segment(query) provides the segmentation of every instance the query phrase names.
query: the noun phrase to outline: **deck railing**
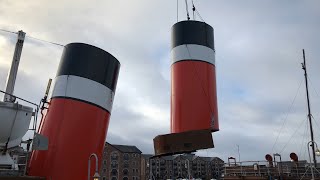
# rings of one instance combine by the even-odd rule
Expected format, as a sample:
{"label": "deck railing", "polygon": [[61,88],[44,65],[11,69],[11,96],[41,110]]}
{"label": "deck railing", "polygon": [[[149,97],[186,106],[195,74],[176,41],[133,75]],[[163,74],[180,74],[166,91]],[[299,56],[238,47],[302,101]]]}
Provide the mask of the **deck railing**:
{"label": "deck railing", "polygon": [[306,162],[307,161],[292,162],[288,161],[278,162],[256,161],[243,161],[245,162],[241,162],[233,163],[234,164],[228,163],[224,164],[224,171],[222,176],[249,176],[272,177],[302,177],[300,178],[307,177],[311,177],[311,168],[314,168],[314,173],[315,177],[320,177],[320,167],[316,168],[312,166],[313,165]]}

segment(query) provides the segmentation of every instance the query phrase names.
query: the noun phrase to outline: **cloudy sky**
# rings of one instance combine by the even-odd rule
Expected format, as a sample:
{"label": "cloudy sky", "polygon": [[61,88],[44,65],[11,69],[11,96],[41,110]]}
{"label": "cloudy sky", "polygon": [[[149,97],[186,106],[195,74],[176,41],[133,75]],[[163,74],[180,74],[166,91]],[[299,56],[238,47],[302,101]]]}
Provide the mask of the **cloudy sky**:
{"label": "cloudy sky", "polygon": [[[237,144],[240,148],[241,160],[263,160],[266,153],[280,153],[284,159],[289,159],[289,152],[296,152],[302,160],[306,158],[308,139],[305,93],[302,66],[302,48],[306,48],[310,85],[310,91],[316,142],[320,137],[320,83],[318,79],[320,75],[319,66],[320,48],[320,2],[316,0],[213,0],[195,0],[195,4],[205,22],[213,26],[215,30],[216,60],[220,131],[213,134],[216,148],[199,151],[198,155],[211,156],[218,156],[225,160],[230,156],[238,157]],[[145,153],[153,153],[152,139],[157,135],[169,133],[170,118],[170,30],[172,25],[177,22],[177,3],[172,0],[97,0],[93,2],[88,0],[69,1],[61,0],[52,1],[34,0],[28,2],[7,0],[0,0],[0,28],[12,31],[24,30],[28,36],[25,42],[16,87],[15,94],[38,103],[44,93],[48,78],[54,78],[63,48],[55,45],[34,40],[29,36],[59,43],[64,45],[73,42],[82,42],[97,46],[113,54],[122,63],[107,140],[109,143],[135,145]],[[16,34],[0,32],[0,87],[4,87],[6,77],[12,58],[16,38]],[[179,20],[186,20],[184,1],[179,0]]]}

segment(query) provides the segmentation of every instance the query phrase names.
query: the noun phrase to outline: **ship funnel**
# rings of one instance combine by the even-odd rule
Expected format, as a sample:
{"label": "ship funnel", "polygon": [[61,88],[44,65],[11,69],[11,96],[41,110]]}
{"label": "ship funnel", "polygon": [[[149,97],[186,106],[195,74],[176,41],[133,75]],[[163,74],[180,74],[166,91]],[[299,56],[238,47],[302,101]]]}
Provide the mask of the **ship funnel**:
{"label": "ship funnel", "polygon": [[212,27],[204,22],[187,20],[179,22],[173,25],[172,29],[171,42],[171,134],[157,136],[154,140],[155,155],[161,155],[191,152],[201,149],[211,148],[214,147],[211,133],[219,130],[216,84],[215,57],[214,38],[214,31]]}
{"label": "ship funnel", "polygon": [[217,102],[216,83],[215,60],[215,54],[213,28],[209,25],[203,22],[195,21],[182,21],[175,24],[172,28],[172,43],[171,58],[172,62],[171,67],[171,132],[176,133],[194,130],[200,130],[209,129],[212,131],[219,131]]}
{"label": "ship funnel", "polygon": [[[75,179],[87,179],[88,171],[87,159],[94,153],[98,156],[99,164],[101,164],[101,160],[114,98],[117,82],[120,65],[119,61],[109,53],[99,48],[87,44],[79,43],[73,43],[66,45],[62,56],[57,74],[54,80],[54,84],[50,99],[49,108],[39,128],[39,133],[44,136],[48,137],[49,141],[48,150],[44,151],[34,150],[29,165],[29,175],[36,176],[42,176],[48,179],[66,180]],[[94,174],[93,168],[90,174]]]}

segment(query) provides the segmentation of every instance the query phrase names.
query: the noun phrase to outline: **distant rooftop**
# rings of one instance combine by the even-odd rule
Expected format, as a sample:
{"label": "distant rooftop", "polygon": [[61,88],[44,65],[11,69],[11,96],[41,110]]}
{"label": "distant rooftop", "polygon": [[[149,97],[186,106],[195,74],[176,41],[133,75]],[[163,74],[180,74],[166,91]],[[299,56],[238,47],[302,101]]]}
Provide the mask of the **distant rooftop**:
{"label": "distant rooftop", "polygon": [[118,145],[107,143],[109,144],[120,151],[124,153],[141,153],[139,154],[143,153],[135,146],[123,145]]}
{"label": "distant rooftop", "polygon": [[175,158],[172,156],[162,156],[164,157],[160,157],[166,160],[173,160]]}
{"label": "distant rooftop", "polygon": [[[203,161],[210,162],[214,160],[218,160],[223,162],[223,160],[218,157],[207,157],[197,156],[194,154],[182,154],[178,155],[174,155],[166,156],[158,157],[165,160],[174,160],[179,157],[185,159],[191,160],[192,161],[197,159],[198,157],[199,159],[199,160]],[[143,157],[146,159],[148,159],[154,156],[153,154],[142,154],[142,158]]]}
{"label": "distant rooftop", "polygon": [[154,155],[150,154],[142,154],[142,157],[146,159],[148,159],[152,157]]}

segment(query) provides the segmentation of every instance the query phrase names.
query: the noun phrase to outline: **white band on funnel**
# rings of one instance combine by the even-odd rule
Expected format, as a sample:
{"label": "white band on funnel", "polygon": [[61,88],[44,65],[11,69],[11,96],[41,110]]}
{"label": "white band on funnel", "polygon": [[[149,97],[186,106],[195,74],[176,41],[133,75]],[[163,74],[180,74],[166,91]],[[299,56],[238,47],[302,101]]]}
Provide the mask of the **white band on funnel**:
{"label": "white band on funnel", "polygon": [[183,44],[185,45],[181,45],[174,47],[171,51],[171,58],[172,64],[173,64],[179,61],[187,60],[202,61],[215,65],[215,54],[214,50],[205,46],[193,44]]}
{"label": "white band on funnel", "polygon": [[112,90],[105,86],[99,83],[89,79],[77,76],[71,75],[60,75],[55,78],[55,83],[51,94],[51,98],[60,97],[75,99],[93,104],[103,108],[110,112],[111,112],[113,101],[114,96],[114,92]]}

